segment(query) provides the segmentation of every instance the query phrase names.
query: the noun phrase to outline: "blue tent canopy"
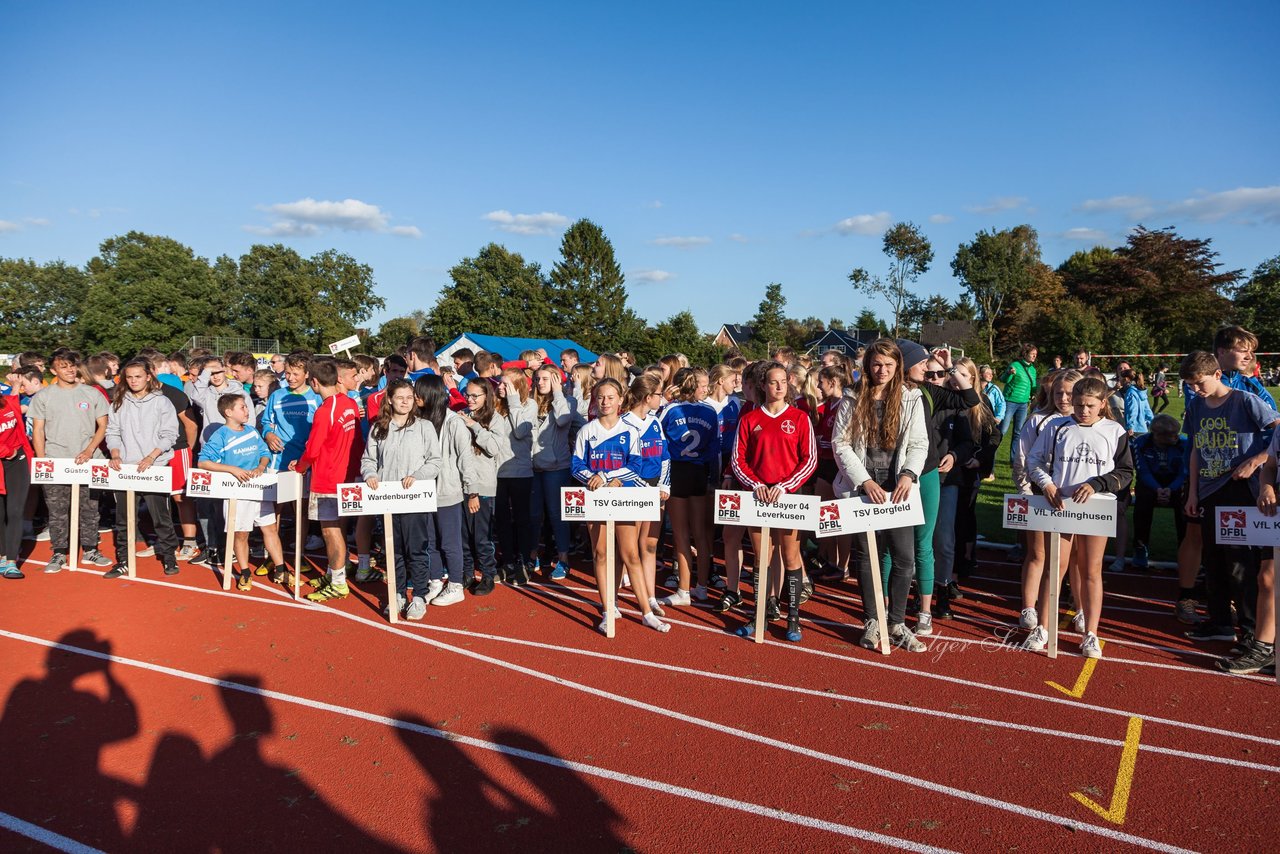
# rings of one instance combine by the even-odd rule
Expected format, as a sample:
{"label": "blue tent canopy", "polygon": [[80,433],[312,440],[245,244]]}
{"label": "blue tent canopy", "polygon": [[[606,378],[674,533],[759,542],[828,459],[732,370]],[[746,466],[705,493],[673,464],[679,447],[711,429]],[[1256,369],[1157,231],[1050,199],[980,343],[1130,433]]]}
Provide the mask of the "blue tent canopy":
{"label": "blue tent canopy", "polygon": [[516,360],[521,352],[541,348],[545,350],[551,360],[558,363],[564,349],[576,349],[582,362],[587,363],[594,362],[598,355],[569,339],[549,339],[510,337],[470,333],[464,333],[436,352],[437,358],[443,361],[451,361],[451,353],[462,347],[499,353],[508,361]]}

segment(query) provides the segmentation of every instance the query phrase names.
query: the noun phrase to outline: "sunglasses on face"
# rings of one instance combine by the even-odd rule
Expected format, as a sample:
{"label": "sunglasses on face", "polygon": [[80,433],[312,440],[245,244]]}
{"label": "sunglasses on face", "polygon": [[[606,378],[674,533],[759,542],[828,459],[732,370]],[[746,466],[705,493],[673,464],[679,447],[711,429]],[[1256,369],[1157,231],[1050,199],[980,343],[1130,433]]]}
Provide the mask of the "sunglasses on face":
{"label": "sunglasses on face", "polygon": [[940,379],[946,376],[946,371],[925,371],[923,376],[927,379]]}

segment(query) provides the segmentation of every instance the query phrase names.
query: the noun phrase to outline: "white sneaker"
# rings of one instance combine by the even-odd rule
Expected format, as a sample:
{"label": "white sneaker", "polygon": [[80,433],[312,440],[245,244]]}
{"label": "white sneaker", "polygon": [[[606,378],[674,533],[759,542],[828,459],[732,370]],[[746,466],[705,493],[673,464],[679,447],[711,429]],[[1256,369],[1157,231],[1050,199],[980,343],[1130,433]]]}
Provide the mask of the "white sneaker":
{"label": "white sneaker", "polygon": [[82,562],[95,566],[110,566],[113,562],[99,551],[99,549],[90,549],[82,553]]}
{"label": "white sneaker", "polygon": [[409,605],[405,614],[406,620],[417,621],[424,619],[427,609],[427,603],[421,596],[415,596]]}
{"label": "white sneaker", "polygon": [[1084,634],[1086,626],[1085,616],[1082,611],[1077,611],[1073,617],[1070,626],[1071,631],[1080,634]]}
{"label": "white sneaker", "polygon": [[153,545],[147,545],[143,548],[141,548],[136,551],[136,557],[153,557],[155,554],[155,549]]}
{"label": "white sneaker", "polygon": [[691,594],[693,600],[700,602],[706,602],[709,598],[708,592],[706,586],[698,585],[692,589]]}
{"label": "white sneaker", "polygon": [[620,586],[628,588],[630,587],[630,581],[628,573],[624,572],[621,577],[620,582]]}
{"label": "white sneaker", "polygon": [[199,548],[194,545],[181,545],[175,554],[176,560],[184,562],[189,562],[195,558],[199,553]]}
{"label": "white sneaker", "polygon": [[1102,652],[1100,643],[1096,635],[1092,633],[1088,633],[1084,637],[1080,645],[1081,654],[1085,657],[1094,659],[1098,659],[1102,658]]}
{"label": "white sneaker", "polygon": [[1037,628],[1039,624],[1037,611],[1034,607],[1022,609],[1019,625],[1022,629],[1031,630]]}
{"label": "white sneaker", "polygon": [[427,589],[421,597],[428,603],[432,603],[435,598],[441,594],[445,587],[445,583],[443,579],[430,579]]}
{"label": "white sneaker", "polygon": [[47,527],[38,532],[35,537],[35,541],[50,541],[51,536]]}
{"label": "white sneaker", "polygon": [[325,549],[325,543],[322,537],[315,535],[310,535],[306,540],[304,544],[304,550],[310,552],[319,551]]}
{"label": "white sneaker", "polygon": [[927,651],[926,645],[915,637],[914,633],[902,623],[891,626],[890,631],[890,638],[892,643],[911,652],[920,653]]}
{"label": "white sneaker", "polygon": [[674,593],[662,598],[660,601],[663,605],[680,606],[688,606],[691,604],[690,591],[677,589]]}
{"label": "white sneaker", "polygon": [[932,625],[933,619],[931,614],[923,611],[917,615],[917,620],[915,634],[919,636],[928,636],[932,635],[933,631]]}
{"label": "white sneaker", "polygon": [[642,621],[644,625],[663,633],[669,632],[671,628],[670,624],[661,621],[655,614],[651,613],[643,616]]}
{"label": "white sneaker", "polygon": [[59,572],[66,568],[67,562],[66,555],[59,553],[54,553],[42,571],[47,574],[54,574]]}
{"label": "white sneaker", "polygon": [[1031,632],[1022,645],[1023,649],[1031,651],[1041,651],[1045,649],[1047,645],[1047,633],[1043,626],[1037,626]]}
{"label": "white sneaker", "polygon": [[649,600],[649,604],[652,612],[656,614],[659,617],[665,617],[666,615],[658,599],[651,596]]}
{"label": "white sneaker", "polygon": [[461,583],[454,583],[450,582],[441,593],[431,600],[431,606],[448,606],[463,601],[464,598],[463,587]]}
{"label": "white sneaker", "polygon": [[859,642],[862,647],[869,649],[878,649],[880,641],[880,634],[877,621],[873,618],[869,618],[865,621],[863,634]]}

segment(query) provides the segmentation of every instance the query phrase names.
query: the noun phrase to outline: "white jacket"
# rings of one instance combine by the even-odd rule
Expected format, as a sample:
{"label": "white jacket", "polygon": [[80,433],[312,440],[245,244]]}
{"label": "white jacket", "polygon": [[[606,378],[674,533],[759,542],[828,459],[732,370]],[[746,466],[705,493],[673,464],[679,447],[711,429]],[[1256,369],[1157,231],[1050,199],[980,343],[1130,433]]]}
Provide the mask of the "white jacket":
{"label": "white jacket", "polygon": [[[856,409],[856,399],[851,399],[839,408],[832,430],[833,450],[839,471],[833,487],[837,497],[846,498],[857,494],[861,487],[871,476],[866,467],[866,448],[864,439],[854,446],[849,440],[849,426]],[[904,388],[902,394],[899,438],[894,457],[895,467],[894,476],[905,470],[918,476],[926,462],[929,444],[922,391]]]}

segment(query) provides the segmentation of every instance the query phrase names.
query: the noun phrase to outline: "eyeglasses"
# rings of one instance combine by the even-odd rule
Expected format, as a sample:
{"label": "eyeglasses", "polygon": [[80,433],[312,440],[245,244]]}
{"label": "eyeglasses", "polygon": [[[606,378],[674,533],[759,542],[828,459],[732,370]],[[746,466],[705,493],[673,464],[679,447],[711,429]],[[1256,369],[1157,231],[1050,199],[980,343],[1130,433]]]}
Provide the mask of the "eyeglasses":
{"label": "eyeglasses", "polygon": [[487,396],[483,393],[479,393],[477,394],[466,394],[465,397],[472,400],[484,399]]}
{"label": "eyeglasses", "polygon": [[946,376],[946,371],[925,371],[923,376],[927,379],[940,379]]}

